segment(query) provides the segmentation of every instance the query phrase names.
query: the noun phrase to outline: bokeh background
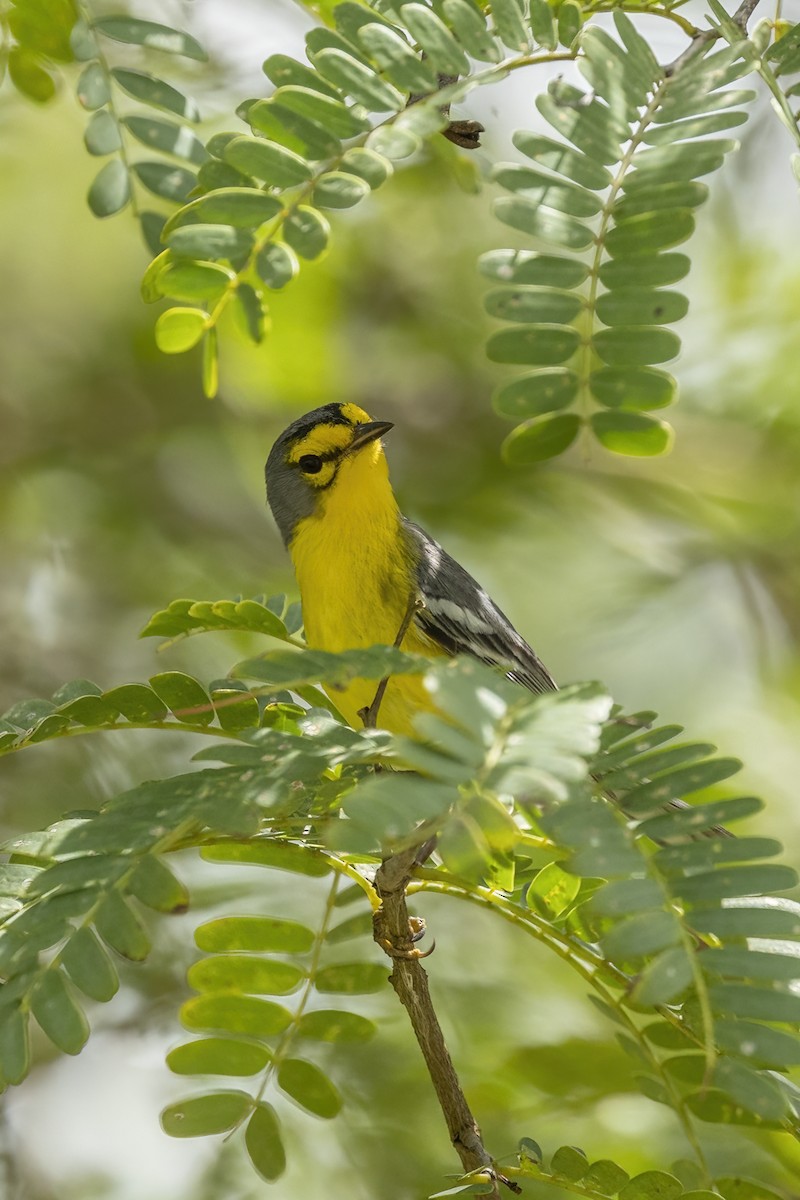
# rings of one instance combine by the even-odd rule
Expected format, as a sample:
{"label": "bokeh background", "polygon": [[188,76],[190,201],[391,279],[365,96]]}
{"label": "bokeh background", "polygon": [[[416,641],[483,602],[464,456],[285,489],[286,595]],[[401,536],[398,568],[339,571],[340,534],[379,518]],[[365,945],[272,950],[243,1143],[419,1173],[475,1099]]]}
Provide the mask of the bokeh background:
{"label": "bokeh background", "polygon": [[[800,201],[788,162],[793,144],[761,95],[737,155],[717,178],[692,243],[691,311],[683,323],[676,449],[661,461],[622,460],[596,448],[531,470],[507,469],[498,454],[506,428],[489,403],[501,370],[486,362],[478,253],[511,242],[490,213],[491,187],[466,191],[450,155],[437,148],[398,168],[393,182],[355,212],[335,215],[333,249],[272,302],[272,336],[256,351],[230,326],[224,332],[220,399],[203,399],[196,354],[170,360],[153,346],[154,311],[140,301],[137,284],[148,259],[130,215],[94,221],[84,199],[97,164],[82,149],[84,118],[67,82],[46,109],[0,88],[0,648],[0,709],[81,676],[109,687],[174,667],[211,679],[252,646],[229,635],[206,635],[163,651],[136,636],[150,613],[179,596],[210,599],[293,590],[290,566],[263,503],[263,462],[276,433],[299,413],[331,400],[351,400],[397,425],[386,444],[400,504],[483,581],[561,681],[600,678],[628,709],[647,707],[745,760],[744,786],[769,800],[753,828],[784,840],[789,862],[800,859],[797,801],[800,758]],[[321,1196],[410,1200],[437,1189],[456,1165],[408,1029],[388,994],[368,1001],[382,1032],[339,1077],[350,1104],[331,1125],[290,1113],[290,1172],[272,1189],[254,1178],[236,1146],[170,1142],[158,1127],[157,1109],[189,1089],[163,1066],[163,1050],[182,1039],[174,1014],[184,995],[192,925],[217,910],[314,916],[321,900],[311,881],[206,867],[187,857],[177,867],[194,889],[194,912],[154,926],[156,949],[149,969],[129,970],[117,1001],[92,1013],[94,1036],[79,1060],[52,1059],[46,1044],[29,1083],[3,1097],[1,1193],[18,1200],[212,1200]],[[519,1136],[533,1136],[549,1149],[566,1141],[639,1170],[687,1155],[676,1121],[636,1091],[632,1070],[575,980],[541,950],[452,901],[429,899],[422,907],[437,936],[432,983],[467,1090],[495,1153],[512,1153]],[[1,765],[0,830],[7,836],[90,806],[146,778],[186,769],[191,738],[131,732],[43,745]],[[157,65],[200,98],[207,132],[239,126],[232,111],[243,97],[269,93],[260,62],[276,50],[302,56],[302,34],[312,20],[293,0],[219,0],[141,3],[133,11],[188,28],[210,49],[210,66]],[[488,132],[472,163],[478,181],[496,159],[513,157],[511,130],[539,125],[532,99],[546,77],[529,71],[473,97],[460,115],[482,119]],[[778,1138],[709,1126],[702,1131],[715,1169],[750,1171],[800,1197],[800,1155]],[[646,17],[640,24],[666,62],[685,42],[676,28]],[[111,46],[113,61],[138,61],[127,50]],[[800,2],[791,0],[783,16],[800,19]]]}

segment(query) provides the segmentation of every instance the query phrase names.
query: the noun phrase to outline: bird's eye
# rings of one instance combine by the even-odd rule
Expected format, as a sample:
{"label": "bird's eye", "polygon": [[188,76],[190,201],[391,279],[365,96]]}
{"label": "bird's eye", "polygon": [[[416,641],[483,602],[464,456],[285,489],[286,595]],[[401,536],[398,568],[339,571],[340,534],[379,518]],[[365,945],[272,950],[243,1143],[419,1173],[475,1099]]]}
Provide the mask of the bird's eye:
{"label": "bird's eye", "polygon": [[300,469],[306,474],[316,474],[321,470],[323,463],[320,456],[309,454],[301,456],[299,460]]}

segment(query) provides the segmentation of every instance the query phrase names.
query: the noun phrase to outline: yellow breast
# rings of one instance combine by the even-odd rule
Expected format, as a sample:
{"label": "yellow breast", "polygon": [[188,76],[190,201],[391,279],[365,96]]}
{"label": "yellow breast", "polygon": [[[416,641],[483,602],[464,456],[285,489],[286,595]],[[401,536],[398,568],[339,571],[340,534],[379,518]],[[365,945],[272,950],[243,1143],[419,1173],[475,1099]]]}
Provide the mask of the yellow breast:
{"label": "yellow breast", "polygon": [[[400,514],[389,482],[383,451],[377,442],[341,464],[335,483],[320,495],[317,511],[297,525],[290,547],[301,595],[306,637],[310,647],[332,651],[394,643],[410,603],[417,593],[409,547],[401,531]],[[380,708],[378,725],[399,733],[411,733],[411,719],[417,711],[434,707],[418,676],[402,676],[391,679]],[[375,681],[356,680],[342,690],[327,689],[333,701],[354,728],[362,727],[359,710],[370,705],[377,686]],[[404,651],[437,656],[445,652],[411,624],[402,642]]]}

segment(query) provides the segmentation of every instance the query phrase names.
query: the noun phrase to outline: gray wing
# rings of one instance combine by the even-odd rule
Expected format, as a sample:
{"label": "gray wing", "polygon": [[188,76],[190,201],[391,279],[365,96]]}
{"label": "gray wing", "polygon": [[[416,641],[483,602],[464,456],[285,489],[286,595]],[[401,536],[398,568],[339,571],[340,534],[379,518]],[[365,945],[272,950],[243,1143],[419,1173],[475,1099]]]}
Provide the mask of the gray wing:
{"label": "gray wing", "polygon": [[557,685],[539,658],[481,586],[420,527],[403,518],[404,529],[414,551],[418,586],[427,606],[414,617],[417,623],[426,634],[451,654],[467,653],[488,664],[503,667],[511,678],[537,693],[557,690]]}

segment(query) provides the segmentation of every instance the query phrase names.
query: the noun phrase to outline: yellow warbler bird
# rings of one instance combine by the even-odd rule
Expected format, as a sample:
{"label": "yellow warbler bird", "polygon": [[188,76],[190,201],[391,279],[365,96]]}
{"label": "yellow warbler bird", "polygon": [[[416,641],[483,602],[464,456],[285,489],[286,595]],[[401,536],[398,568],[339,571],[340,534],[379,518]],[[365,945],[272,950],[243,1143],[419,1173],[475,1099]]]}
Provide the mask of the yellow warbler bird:
{"label": "yellow warbler bird", "polygon": [[[393,427],[389,422],[375,421],[356,404],[329,403],[296,420],[278,437],[266,464],[267,499],[293,562],[301,596],[306,639],[311,648],[334,651],[396,642],[402,629],[401,649],[429,656],[464,653],[502,668],[512,678],[538,694],[557,688],[542,662],[484,590],[436,541],[400,513],[389,479],[388,468],[380,439]],[[392,676],[380,705],[379,726],[398,733],[410,733],[415,713],[435,707],[418,676]],[[361,711],[369,707],[377,691],[375,681],[355,680],[332,698],[351,725],[359,728]]]}

